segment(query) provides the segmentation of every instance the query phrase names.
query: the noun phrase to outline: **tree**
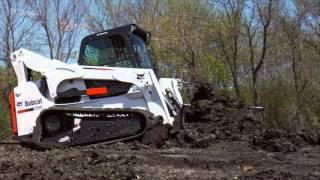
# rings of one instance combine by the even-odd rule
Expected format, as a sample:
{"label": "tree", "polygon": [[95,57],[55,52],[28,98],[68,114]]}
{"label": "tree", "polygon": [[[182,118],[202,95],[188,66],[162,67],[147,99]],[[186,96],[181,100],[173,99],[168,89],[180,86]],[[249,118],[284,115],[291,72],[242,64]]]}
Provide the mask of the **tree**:
{"label": "tree", "polygon": [[22,12],[28,12],[28,8],[25,3],[17,0],[0,0],[0,10],[1,8],[0,17],[1,18],[0,25],[0,35],[2,40],[0,43],[0,60],[4,62],[5,67],[9,67],[10,63],[10,53],[24,46],[29,46],[28,41],[32,32],[33,23],[30,23],[27,18],[27,14],[20,13]]}
{"label": "tree", "polygon": [[305,15],[306,16],[303,20],[306,24],[309,29],[309,33],[304,42],[309,46],[313,48],[320,57],[320,2],[316,0],[312,0],[314,1],[307,1],[308,6],[308,10],[306,10]]}
{"label": "tree", "polygon": [[76,1],[60,0],[27,0],[28,4],[31,9],[31,13],[30,17],[34,23],[36,23],[43,32],[39,35],[39,41],[44,43],[48,47],[46,48],[49,52],[51,59],[58,59],[65,62],[72,56],[74,52],[74,48],[78,39],[79,29],[82,22],[82,17],[85,16],[86,10],[85,0],[81,3]]}
{"label": "tree", "polygon": [[313,67],[318,64],[314,61],[316,58],[316,49],[310,48],[310,40],[314,41],[317,39],[309,35],[312,31],[307,25],[306,21],[308,18],[312,5],[311,7],[310,1],[300,0],[293,1],[294,9],[287,10],[287,12],[281,14],[278,20],[286,39],[284,41],[283,52],[288,51],[286,54],[287,58],[289,61],[288,65],[289,65],[291,71],[288,78],[288,81],[291,82],[293,91],[290,93],[293,97],[291,114],[292,128],[298,130],[305,127],[307,121],[310,117],[313,113],[311,109],[310,110],[311,104],[307,103],[316,98],[311,96],[317,92],[318,92],[319,87],[313,85],[318,79],[313,77],[315,71],[319,71]]}
{"label": "tree", "polygon": [[126,17],[125,13],[126,13],[123,9],[124,1],[120,0],[116,2],[111,0],[96,0],[94,4],[92,5],[95,10],[89,12],[86,17],[86,22],[88,27],[87,27],[89,31],[97,32],[108,29],[113,27],[118,26],[124,23]]}
{"label": "tree", "polygon": [[[208,48],[204,44],[204,32],[206,28],[203,23],[208,14],[209,9],[205,1],[199,1],[189,0],[185,1],[179,0],[174,1],[170,0],[163,1],[157,0],[141,0],[117,1],[117,3],[106,0],[99,0],[95,6],[102,8],[96,12],[94,12],[88,16],[87,20],[90,30],[95,31],[101,31],[101,30],[127,23],[137,23],[141,27],[152,32],[152,42],[151,46],[161,66],[166,67],[166,69],[162,68],[163,72],[168,70],[173,73],[181,77],[182,71],[188,71],[187,79],[199,79],[197,76],[199,69],[199,65],[204,56],[207,56],[206,52]],[[175,70],[179,67],[179,71]]]}
{"label": "tree", "polygon": [[240,48],[241,26],[241,22],[243,17],[243,13],[245,2],[244,0],[228,0],[226,1],[218,0],[213,3],[222,10],[217,17],[211,21],[212,27],[217,35],[215,39],[217,43],[220,50],[220,57],[225,61],[228,66],[231,73],[232,80],[235,93],[236,93],[237,97],[240,97],[239,72]]}
{"label": "tree", "polygon": [[28,9],[25,3],[17,0],[0,0],[0,35],[1,39],[0,46],[0,61],[4,63],[0,65],[0,94],[1,98],[0,102],[0,106],[2,110],[2,114],[0,117],[1,122],[0,125],[1,133],[4,129],[6,130],[9,124],[8,101],[8,96],[13,86],[14,81],[13,70],[11,66],[10,59],[10,54],[18,49],[22,47],[29,47],[28,43],[31,38],[33,24],[28,21],[27,15],[21,12],[28,12]]}
{"label": "tree", "polygon": [[[250,16],[244,23],[246,35],[248,39],[249,58],[250,62],[250,66],[252,78],[252,90],[253,104],[258,106],[258,97],[257,84],[258,76],[262,66],[265,61],[268,48],[268,40],[269,30],[272,19],[272,12],[273,0],[267,0],[267,2],[261,1],[254,1]],[[261,32],[261,38],[257,37],[258,32]],[[253,42],[255,41],[260,41],[257,43]],[[260,53],[258,56],[258,51]]]}
{"label": "tree", "polygon": [[[159,15],[160,6],[164,3],[160,0],[129,0],[125,1],[119,0],[120,1],[104,0],[96,0],[93,6],[94,11],[89,12],[86,18],[86,23],[87,21],[89,31],[100,31],[104,30],[118,26],[131,23],[136,23],[140,25],[150,25],[151,21],[149,19],[156,20],[153,18]],[[152,22],[153,23],[157,22]]]}
{"label": "tree", "polygon": [[29,47],[28,41],[30,40],[32,34],[32,30],[33,24],[28,21],[26,13],[25,15],[20,12],[27,12],[28,8],[24,2],[18,2],[18,0],[0,0],[0,19],[1,17],[0,26],[0,37],[3,39],[0,43],[0,60],[4,63],[4,67],[8,69],[2,72],[4,79],[0,82],[1,88],[2,102],[7,102],[7,98],[10,90],[12,86],[10,83],[10,79],[12,76],[13,71],[10,65],[10,54],[18,49],[22,47]]}

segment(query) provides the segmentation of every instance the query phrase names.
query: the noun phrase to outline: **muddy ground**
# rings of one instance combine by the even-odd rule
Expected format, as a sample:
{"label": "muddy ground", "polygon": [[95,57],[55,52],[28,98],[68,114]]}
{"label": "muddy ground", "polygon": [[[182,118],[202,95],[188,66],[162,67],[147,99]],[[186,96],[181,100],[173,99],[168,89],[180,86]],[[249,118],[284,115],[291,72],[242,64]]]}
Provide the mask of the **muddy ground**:
{"label": "muddy ground", "polygon": [[277,152],[271,152],[264,150],[257,150],[253,148],[247,142],[237,141],[221,141],[213,144],[203,149],[195,148],[176,148],[154,149],[148,147],[136,145],[130,145],[119,143],[109,147],[89,148],[73,148],[61,150],[48,150],[43,152],[33,151],[20,147],[0,147],[0,179],[298,179],[320,179],[320,147],[308,146],[300,149],[296,152],[287,153]]}
{"label": "muddy ground", "polygon": [[19,146],[9,145],[0,145],[0,179],[298,179],[320,179],[320,139],[318,134],[305,131],[293,133],[275,129],[266,128],[260,113],[247,107],[243,102],[228,95],[215,95],[209,87],[202,86],[195,95],[190,109],[187,113],[185,130],[173,131],[167,126],[159,125],[150,130],[148,138],[144,138],[140,141],[102,145],[45,150],[41,151]]}

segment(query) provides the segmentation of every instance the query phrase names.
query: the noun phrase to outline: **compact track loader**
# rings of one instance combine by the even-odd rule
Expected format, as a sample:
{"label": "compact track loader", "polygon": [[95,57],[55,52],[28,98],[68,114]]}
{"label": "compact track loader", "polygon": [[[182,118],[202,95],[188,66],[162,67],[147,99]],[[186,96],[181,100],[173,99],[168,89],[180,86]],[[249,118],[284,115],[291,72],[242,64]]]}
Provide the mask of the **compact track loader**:
{"label": "compact track loader", "polygon": [[[12,131],[20,142],[31,142],[38,145],[64,145],[68,146],[115,142],[142,137],[151,126],[159,121],[165,124],[170,124],[177,128],[181,128],[183,121],[183,101],[179,91],[181,84],[178,79],[168,78],[159,78],[154,70],[152,61],[146,46],[151,38],[150,33],[145,31],[134,24],[130,24],[90,35],[84,38],[81,43],[78,64],[67,64],[57,60],[52,60],[30,51],[21,49],[11,54],[11,60],[17,79],[18,84],[10,94],[10,103],[12,119]],[[42,75],[38,80],[34,80],[37,73]]]}

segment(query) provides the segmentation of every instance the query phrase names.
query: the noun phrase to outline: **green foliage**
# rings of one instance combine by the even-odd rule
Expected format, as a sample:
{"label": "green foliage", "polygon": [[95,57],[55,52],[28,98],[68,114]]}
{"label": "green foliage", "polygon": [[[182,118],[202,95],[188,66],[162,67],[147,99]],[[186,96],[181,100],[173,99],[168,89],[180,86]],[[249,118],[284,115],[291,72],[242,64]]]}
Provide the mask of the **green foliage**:
{"label": "green foliage", "polygon": [[217,87],[223,89],[225,89],[228,85],[230,81],[230,78],[228,69],[226,65],[216,58],[211,54],[208,54],[206,57],[205,55],[201,61],[199,61],[199,75],[202,80],[209,82],[213,84]]}
{"label": "green foliage", "polygon": [[[312,127],[312,129],[318,129],[316,130],[320,131],[320,104],[319,106],[320,98],[320,91],[319,87],[315,87],[319,84],[314,84],[313,86],[311,83],[311,85],[307,87],[305,91],[303,96],[304,100],[303,108],[302,111],[305,115],[305,119],[306,123]],[[315,82],[319,80],[314,80]]]}
{"label": "green foliage", "polygon": [[285,127],[290,128],[290,122],[288,122],[288,118],[290,114],[290,105],[291,107],[293,101],[292,97],[288,92],[290,91],[290,87],[288,83],[284,80],[283,80],[279,78],[278,79],[274,79],[267,82],[264,82],[260,87],[260,94],[261,102],[263,102],[263,106],[265,107],[265,119],[268,125],[269,125],[273,127]]}
{"label": "green foliage", "polygon": [[279,75],[275,78],[267,80],[264,80],[259,89],[260,95],[260,100],[265,108],[265,120],[268,125],[272,127],[279,127],[291,131],[295,131],[303,129],[309,131],[320,131],[320,108],[319,104],[320,96],[319,91],[313,87],[307,86],[301,97],[301,103],[299,106],[297,99],[297,95],[293,86],[292,82],[287,80],[288,77]]}
{"label": "green foliage", "polygon": [[13,69],[11,68],[3,68],[3,66],[0,70],[0,98],[1,96],[0,103],[0,112],[1,110],[0,119],[0,137],[6,137],[10,135],[11,127],[11,119],[9,105],[9,94],[14,86],[16,85],[16,78],[14,74],[13,73]]}
{"label": "green foliage", "polygon": [[33,81],[35,81],[39,80],[43,77],[41,73],[40,72],[32,71],[31,72],[31,76]]}

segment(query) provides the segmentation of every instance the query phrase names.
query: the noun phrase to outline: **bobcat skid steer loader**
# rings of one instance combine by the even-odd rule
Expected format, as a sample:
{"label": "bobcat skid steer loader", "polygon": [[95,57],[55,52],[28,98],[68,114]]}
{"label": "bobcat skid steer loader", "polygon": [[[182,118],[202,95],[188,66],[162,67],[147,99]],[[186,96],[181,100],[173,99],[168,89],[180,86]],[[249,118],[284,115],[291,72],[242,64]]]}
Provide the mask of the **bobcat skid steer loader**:
{"label": "bobcat skid steer loader", "polygon": [[[130,24],[87,36],[81,42],[78,64],[67,64],[57,60],[51,60],[25,49],[21,49],[11,54],[11,60],[17,79],[18,84],[10,94],[10,105],[12,117],[12,131],[20,142],[31,142],[37,145],[62,145],[69,146],[102,143],[108,143],[127,140],[140,137],[159,119],[165,124],[170,124],[177,128],[181,128],[183,120],[183,102],[179,91],[181,84],[178,79],[168,78],[160,78],[154,73],[152,62],[146,46],[150,40],[150,34],[134,24]],[[42,76],[35,81],[35,71]]]}

